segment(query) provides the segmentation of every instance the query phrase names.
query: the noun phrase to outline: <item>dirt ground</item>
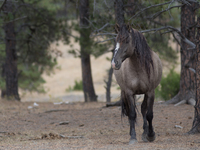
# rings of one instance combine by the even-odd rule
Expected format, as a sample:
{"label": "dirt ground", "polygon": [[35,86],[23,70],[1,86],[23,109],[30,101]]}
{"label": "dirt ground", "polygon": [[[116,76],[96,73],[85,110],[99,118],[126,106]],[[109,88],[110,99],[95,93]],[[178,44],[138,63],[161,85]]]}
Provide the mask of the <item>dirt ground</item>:
{"label": "dirt ground", "polygon": [[[142,128],[142,116],[140,112],[138,112],[138,116],[136,128],[138,143],[134,145],[128,145],[129,139],[129,125],[126,117],[121,118],[121,111],[120,107],[116,107],[106,108],[104,102],[81,103],[83,102],[76,103],[60,104],[55,105],[54,103],[36,103],[39,105],[35,107],[33,102],[11,102],[0,100],[1,104],[0,109],[0,149],[3,150],[9,149],[40,150],[46,150],[53,149],[57,150],[76,149],[139,149],[143,150],[146,149],[154,149],[158,150],[165,149],[200,149],[200,134],[194,135],[185,135],[186,132],[190,130],[192,124],[194,112],[193,106],[187,105],[176,106],[170,105],[165,105],[159,102],[155,102],[154,109],[154,118],[153,123],[157,138],[153,143],[145,143],[141,140]],[[140,110],[141,103],[137,103],[138,110]],[[176,124],[183,128],[175,128]]]}

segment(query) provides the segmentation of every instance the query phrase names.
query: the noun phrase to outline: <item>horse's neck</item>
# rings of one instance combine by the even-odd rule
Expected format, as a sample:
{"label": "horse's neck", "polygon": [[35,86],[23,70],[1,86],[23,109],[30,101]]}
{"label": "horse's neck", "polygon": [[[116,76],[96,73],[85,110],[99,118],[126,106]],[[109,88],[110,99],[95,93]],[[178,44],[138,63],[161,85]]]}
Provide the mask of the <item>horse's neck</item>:
{"label": "horse's neck", "polygon": [[139,60],[134,52],[133,55],[129,57],[129,62],[134,66],[138,67],[140,64]]}

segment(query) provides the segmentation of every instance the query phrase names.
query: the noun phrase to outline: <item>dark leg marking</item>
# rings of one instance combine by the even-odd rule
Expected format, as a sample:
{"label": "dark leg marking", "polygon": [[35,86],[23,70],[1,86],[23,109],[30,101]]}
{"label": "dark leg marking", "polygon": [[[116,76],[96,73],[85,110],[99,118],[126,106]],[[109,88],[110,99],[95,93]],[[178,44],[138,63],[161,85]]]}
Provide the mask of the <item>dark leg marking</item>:
{"label": "dark leg marking", "polygon": [[143,129],[144,131],[142,135],[142,139],[144,142],[148,142],[147,137],[148,130],[148,126],[146,117],[147,109],[147,101],[148,97],[145,93],[145,96],[141,106],[141,111],[143,118]]}
{"label": "dark leg marking", "polygon": [[147,136],[147,140],[150,142],[154,141],[156,137],[155,134],[152,123],[153,117],[153,111],[154,97],[154,91],[153,94],[152,92],[148,98],[148,102],[147,103],[148,107],[147,110],[148,108],[147,112],[146,117],[149,124],[148,132]]}
{"label": "dark leg marking", "polygon": [[135,125],[137,114],[136,115],[135,104],[135,97],[132,95],[128,95],[126,96],[129,103],[129,109],[128,113],[129,112],[128,116],[130,125],[130,134],[131,138],[130,139],[129,144],[135,144],[137,142],[135,129]]}

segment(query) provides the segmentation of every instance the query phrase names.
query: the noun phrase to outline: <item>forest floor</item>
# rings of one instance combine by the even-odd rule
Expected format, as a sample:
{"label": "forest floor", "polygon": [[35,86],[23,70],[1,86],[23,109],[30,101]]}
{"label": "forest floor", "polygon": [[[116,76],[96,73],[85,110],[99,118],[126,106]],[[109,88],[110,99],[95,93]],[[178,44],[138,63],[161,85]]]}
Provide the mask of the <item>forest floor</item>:
{"label": "forest floor", "polygon": [[181,106],[165,105],[160,102],[155,102],[154,109],[154,118],[153,123],[156,134],[156,140],[151,143],[146,143],[141,140],[141,135],[143,131],[142,126],[142,116],[140,112],[140,102],[137,103],[138,113],[136,128],[138,143],[134,145],[128,145],[129,139],[129,125],[126,117],[121,117],[121,111],[120,107],[111,107],[105,108],[106,102],[96,102],[86,103],[80,102],[59,104],[47,102],[37,102],[34,107],[34,102],[17,102],[0,100],[0,150],[18,150],[44,150],[55,149],[55,150],[80,149],[139,149],[143,150],[148,149],[152,150],[153,149],[159,150],[164,149],[200,149],[200,134],[192,135],[184,135],[191,129],[194,113],[194,107],[186,104]]}

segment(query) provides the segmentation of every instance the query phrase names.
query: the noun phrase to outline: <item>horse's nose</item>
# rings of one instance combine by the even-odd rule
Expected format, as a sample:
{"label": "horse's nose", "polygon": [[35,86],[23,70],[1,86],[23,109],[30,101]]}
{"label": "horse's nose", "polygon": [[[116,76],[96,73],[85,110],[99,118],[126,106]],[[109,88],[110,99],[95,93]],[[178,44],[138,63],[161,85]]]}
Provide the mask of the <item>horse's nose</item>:
{"label": "horse's nose", "polygon": [[118,65],[118,61],[115,61],[115,65],[117,66]]}
{"label": "horse's nose", "polygon": [[113,69],[115,69],[115,63],[113,58],[111,64]]}

